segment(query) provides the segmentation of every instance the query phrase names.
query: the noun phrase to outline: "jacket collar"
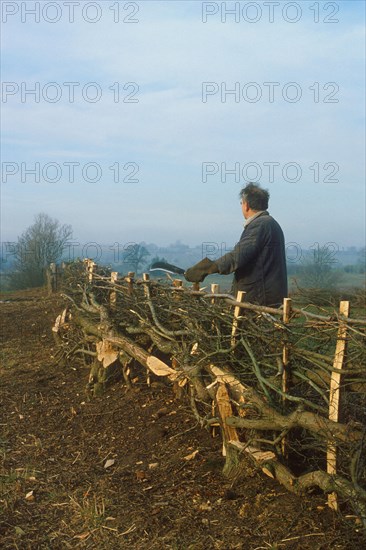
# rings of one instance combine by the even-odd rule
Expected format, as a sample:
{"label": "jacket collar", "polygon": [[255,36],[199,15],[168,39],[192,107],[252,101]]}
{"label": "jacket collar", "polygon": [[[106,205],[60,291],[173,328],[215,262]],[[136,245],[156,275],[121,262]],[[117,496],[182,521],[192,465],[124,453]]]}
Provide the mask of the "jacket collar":
{"label": "jacket collar", "polygon": [[261,215],[264,214],[268,215],[268,213],[265,209],[264,211],[259,211],[255,214],[246,220],[244,224],[244,228],[245,228],[254,220]]}

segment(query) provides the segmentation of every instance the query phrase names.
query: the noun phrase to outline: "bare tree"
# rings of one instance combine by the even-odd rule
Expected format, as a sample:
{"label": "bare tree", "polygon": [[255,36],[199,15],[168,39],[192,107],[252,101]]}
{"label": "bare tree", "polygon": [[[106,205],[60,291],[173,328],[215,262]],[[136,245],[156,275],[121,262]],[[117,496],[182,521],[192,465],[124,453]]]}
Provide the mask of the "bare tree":
{"label": "bare tree", "polygon": [[136,273],[138,273],[142,267],[147,261],[147,257],[151,255],[149,252],[143,245],[135,243],[131,243],[125,248],[123,256],[123,261],[129,268]]}
{"label": "bare tree", "polygon": [[322,246],[316,243],[316,247],[312,250],[312,254],[305,258],[302,264],[299,278],[302,285],[308,288],[321,289],[331,289],[335,287],[342,277],[341,273],[333,268],[337,264],[337,260],[335,256],[337,250],[332,242]]}
{"label": "bare tree", "polygon": [[23,288],[40,286],[45,285],[46,269],[50,263],[60,261],[67,242],[72,235],[72,227],[69,225],[61,225],[59,221],[50,217],[44,213],[40,213],[35,218],[34,223],[30,226],[19,236],[15,249],[15,259],[14,266],[16,270],[13,277],[12,286],[16,288]]}

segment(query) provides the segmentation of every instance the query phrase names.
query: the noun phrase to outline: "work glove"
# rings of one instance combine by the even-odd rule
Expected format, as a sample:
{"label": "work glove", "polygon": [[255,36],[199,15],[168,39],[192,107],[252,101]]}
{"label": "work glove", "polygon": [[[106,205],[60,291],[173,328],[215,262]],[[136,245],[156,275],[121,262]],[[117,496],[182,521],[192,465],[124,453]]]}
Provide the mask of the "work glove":
{"label": "work glove", "polygon": [[219,271],[217,264],[206,257],[202,260],[187,270],[184,274],[187,281],[195,283],[198,283],[203,281],[207,275],[215,273]]}

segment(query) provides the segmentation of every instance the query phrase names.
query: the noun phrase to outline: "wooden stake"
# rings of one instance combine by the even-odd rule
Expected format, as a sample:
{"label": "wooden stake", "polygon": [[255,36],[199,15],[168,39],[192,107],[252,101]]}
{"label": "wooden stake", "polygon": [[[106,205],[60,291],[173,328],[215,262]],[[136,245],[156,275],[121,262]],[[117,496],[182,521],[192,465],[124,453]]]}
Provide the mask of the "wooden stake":
{"label": "wooden stake", "polygon": [[[220,288],[219,284],[211,284],[211,293],[214,294],[219,294],[220,292]],[[213,305],[215,302],[215,298],[213,297],[211,301]]]}
{"label": "wooden stake", "polygon": [[[178,291],[172,293],[172,303],[170,309],[170,310],[174,315],[175,309],[180,306],[177,306],[177,302],[180,302],[182,298],[182,293]],[[183,281],[180,279],[174,279],[172,282],[172,287],[177,289],[181,289],[183,286]],[[178,326],[179,321],[175,320],[174,322],[175,326],[179,327]]]}
{"label": "wooden stake", "polygon": [[88,278],[89,283],[92,283],[93,279],[93,273],[95,265],[96,265],[94,261],[90,259],[86,259],[87,268]]}
{"label": "wooden stake", "polygon": [[150,275],[147,273],[143,273],[143,280],[146,284],[147,283],[145,286],[144,284],[144,292],[146,297],[148,296],[148,282],[149,284],[150,279]]}
{"label": "wooden stake", "polygon": [[[148,286],[150,279],[150,277],[148,273],[143,273],[142,277],[145,284],[144,285],[144,294],[147,299],[149,298],[149,291]],[[147,370],[146,377],[146,382],[149,387],[151,386],[151,374],[150,370]]]}
{"label": "wooden stake", "polygon": [[[289,388],[289,373],[288,369],[289,361],[289,350],[288,346],[286,342],[286,334],[284,337],[284,342],[282,354],[283,371],[282,376],[282,391],[287,392]],[[283,323],[288,324],[290,320],[291,312],[291,308],[292,300],[289,298],[284,298],[283,303]],[[284,437],[282,440],[282,452],[285,457],[287,454],[286,444],[286,440]],[[283,402],[286,400],[283,396]]]}
{"label": "wooden stake", "polygon": [[[329,408],[329,419],[335,422],[339,422],[340,385],[341,381],[341,372],[332,372],[330,383]],[[340,370],[342,369],[345,356],[346,348],[347,322],[340,319],[339,324],[336,347],[333,365],[333,368]],[[336,474],[337,468],[337,450],[335,445],[329,444],[327,448],[327,474]],[[349,317],[350,305],[348,301],[341,301],[340,304],[339,313],[345,317]],[[334,510],[338,509],[337,493],[330,493],[328,496],[328,506]]]}
{"label": "wooden stake", "polygon": [[[234,311],[234,316],[231,335],[231,345],[234,346],[236,341],[236,334],[239,324],[239,317],[241,312],[241,308],[239,306],[235,306]],[[240,302],[244,302],[246,293],[245,291],[238,291],[236,299],[236,301]]]}
{"label": "wooden stake", "polygon": [[[112,307],[116,307],[117,294],[113,289],[110,294],[110,306]],[[111,272],[111,283],[112,285],[116,284],[118,277],[118,272]]]}
{"label": "wooden stake", "polygon": [[128,284],[128,294],[131,295],[133,294],[133,286],[135,274],[135,272],[128,272],[126,279],[126,280]]}
{"label": "wooden stake", "polygon": [[[284,324],[288,324],[290,320],[292,300],[289,298],[284,298],[283,303],[283,322]],[[285,367],[289,364],[289,350],[287,345],[285,341],[283,348],[282,360]],[[286,391],[287,386],[285,383],[283,386],[284,391]],[[284,371],[285,375],[286,371]],[[284,379],[286,378],[284,375]]]}
{"label": "wooden stake", "polygon": [[49,269],[47,273],[47,281],[48,289],[49,293],[54,293],[57,289],[57,267],[56,263],[50,263]]}
{"label": "wooden stake", "polygon": [[239,437],[236,429],[226,423],[226,417],[233,417],[233,412],[232,407],[230,402],[230,398],[227,390],[225,384],[220,382],[216,393],[216,400],[218,409],[222,423],[223,439],[223,456],[226,456],[227,452],[227,446],[230,442],[235,441],[239,441]]}
{"label": "wooden stake", "polygon": [[[282,358],[284,369],[282,376],[282,391],[287,392],[288,390],[289,374],[287,368],[289,361],[289,349],[287,344],[285,340],[283,347]],[[288,325],[290,318],[291,312],[291,308],[292,300],[289,298],[284,298],[283,303],[283,323]]]}
{"label": "wooden stake", "polygon": [[[211,284],[211,292],[214,296],[214,294],[218,294],[220,290],[220,288],[218,284]],[[211,325],[213,333],[214,332],[216,332],[217,326],[217,321],[213,320],[212,321]],[[213,297],[211,300],[211,303],[214,304],[218,300]]]}

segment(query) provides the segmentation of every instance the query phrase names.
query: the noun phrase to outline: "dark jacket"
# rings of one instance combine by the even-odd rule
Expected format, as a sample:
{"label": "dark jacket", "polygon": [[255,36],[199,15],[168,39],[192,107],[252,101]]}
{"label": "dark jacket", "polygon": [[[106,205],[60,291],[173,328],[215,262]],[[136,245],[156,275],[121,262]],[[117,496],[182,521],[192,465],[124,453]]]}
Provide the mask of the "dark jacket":
{"label": "dark jacket", "polygon": [[270,306],[278,306],[282,304],[283,298],[287,296],[287,274],[284,236],[281,228],[277,222],[265,211],[247,225],[244,230],[239,241],[232,251],[215,261],[221,274],[228,274],[234,272],[233,292],[235,297],[238,290],[246,291],[245,301],[253,303]]}

